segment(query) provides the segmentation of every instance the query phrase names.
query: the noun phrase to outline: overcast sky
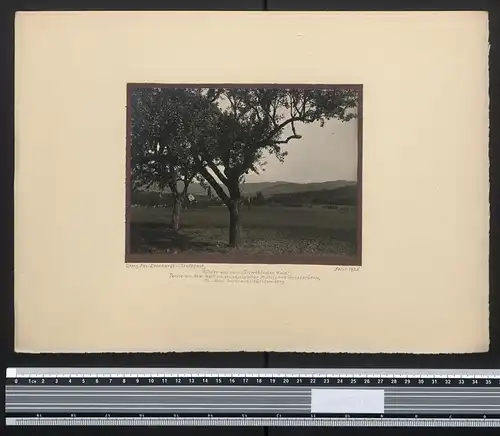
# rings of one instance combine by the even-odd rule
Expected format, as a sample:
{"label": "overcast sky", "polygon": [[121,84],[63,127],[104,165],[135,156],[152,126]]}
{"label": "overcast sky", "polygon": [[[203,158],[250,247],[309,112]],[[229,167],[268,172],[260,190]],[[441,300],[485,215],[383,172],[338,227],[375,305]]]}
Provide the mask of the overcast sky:
{"label": "overcast sky", "polygon": [[[322,128],[318,122],[306,125],[301,123],[296,124],[297,133],[303,136],[298,140],[293,140],[282,146],[289,152],[282,164],[275,156],[265,157],[268,163],[259,175],[252,173],[247,176],[247,182],[281,181],[305,183],[341,180],[356,181],[357,175],[357,146],[358,142],[357,119],[345,123],[335,120],[327,121]],[[291,132],[286,131],[282,137],[286,138]]]}
{"label": "overcast sky", "polygon": [[[275,157],[266,153],[263,160],[268,163],[263,167],[266,171],[261,171],[257,174],[253,173],[247,174],[246,183],[259,182],[274,182],[281,181],[301,183],[310,183],[341,180],[356,181],[357,177],[358,126],[356,118],[348,122],[342,122],[334,119],[325,122],[322,128],[319,122],[307,124],[295,123],[296,131],[303,138],[290,140],[287,144],[282,144],[282,149],[289,152],[282,163]],[[281,139],[284,139],[293,134],[291,126],[287,126],[284,130]],[[217,102],[222,109],[229,109],[229,103],[226,99],[222,98]],[[287,118],[288,113],[284,112]]]}

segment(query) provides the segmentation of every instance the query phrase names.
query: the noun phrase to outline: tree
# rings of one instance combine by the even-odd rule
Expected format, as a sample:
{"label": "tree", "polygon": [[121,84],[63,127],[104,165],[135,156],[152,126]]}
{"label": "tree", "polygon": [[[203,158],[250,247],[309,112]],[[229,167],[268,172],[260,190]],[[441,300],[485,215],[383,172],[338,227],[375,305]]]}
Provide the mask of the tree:
{"label": "tree", "polygon": [[[326,121],[334,118],[344,122],[356,117],[357,91],[349,89],[332,89],[328,90],[314,89],[238,89],[216,88],[205,91],[208,100],[217,104],[220,110],[216,118],[217,130],[216,139],[197,142],[194,149],[200,173],[217,194],[228,209],[230,218],[229,235],[229,245],[234,247],[240,244],[241,233],[240,207],[242,198],[240,184],[249,172],[258,173],[262,166],[265,152],[272,154],[282,162],[288,153],[281,148],[291,140],[301,138],[296,129],[298,124],[318,122],[323,126]],[[284,138],[287,129],[290,133]]]}
{"label": "tree", "polygon": [[257,191],[254,198],[253,199],[254,204],[259,205],[263,205],[265,202],[265,198],[262,192],[261,191]]}
{"label": "tree", "polygon": [[178,231],[180,224],[180,214],[182,205],[186,203],[188,188],[198,174],[199,170],[199,161],[193,157],[192,144],[196,142],[198,136],[204,134],[208,136],[208,130],[210,117],[208,113],[211,107],[207,99],[199,90],[187,89],[137,88],[132,95],[132,171],[133,189],[143,188],[149,188],[154,185],[162,191],[167,187],[170,191],[173,199],[172,228]]}

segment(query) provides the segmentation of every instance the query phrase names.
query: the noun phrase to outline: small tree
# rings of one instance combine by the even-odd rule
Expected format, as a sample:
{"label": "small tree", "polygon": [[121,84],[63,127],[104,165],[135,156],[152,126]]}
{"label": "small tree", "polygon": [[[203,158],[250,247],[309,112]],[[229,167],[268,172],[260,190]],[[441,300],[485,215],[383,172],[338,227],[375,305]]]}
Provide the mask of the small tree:
{"label": "small tree", "polygon": [[265,202],[265,198],[262,192],[261,191],[257,191],[259,192],[256,192],[255,199],[254,197],[253,202],[257,205],[263,205]]}
{"label": "small tree", "polygon": [[[229,246],[240,245],[241,235],[240,206],[242,200],[240,185],[249,172],[258,173],[263,163],[264,152],[268,152],[283,162],[287,152],[282,149],[282,145],[302,136],[295,131],[299,123],[312,123],[318,121],[323,126],[326,120],[334,118],[345,122],[357,116],[354,110],[357,106],[357,91],[349,89],[310,90],[298,89],[234,89],[221,88],[206,90],[207,98],[218,105],[220,113],[217,117],[217,139],[197,142],[195,154],[199,160],[199,172],[214,190],[228,209],[230,217],[229,236]],[[284,138],[286,128],[291,128],[291,134]]]}
{"label": "small tree", "polygon": [[208,136],[207,125],[204,126],[205,120],[210,119],[206,112],[211,109],[207,100],[199,90],[154,88],[140,88],[135,90],[132,96],[132,189],[149,188],[154,185],[162,191],[168,187],[172,195],[173,207],[171,224],[174,230],[178,230],[180,225],[180,214],[182,206],[186,199],[189,186],[198,174],[199,168],[199,162],[193,155],[192,145],[198,136],[204,134]]}

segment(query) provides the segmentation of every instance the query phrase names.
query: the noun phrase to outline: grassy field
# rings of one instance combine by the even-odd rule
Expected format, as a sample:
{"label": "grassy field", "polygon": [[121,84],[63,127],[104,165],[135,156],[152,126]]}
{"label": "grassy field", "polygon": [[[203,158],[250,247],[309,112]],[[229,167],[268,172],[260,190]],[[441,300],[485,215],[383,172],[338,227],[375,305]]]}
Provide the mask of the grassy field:
{"label": "grassy field", "polygon": [[202,209],[183,210],[181,214],[181,229],[177,233],[170,228],[171,210],[166,208],[133,207],[131,211],[131,253],[217,252],[222,253],[238,252],[248,254],[283,254],[352,256],[356,254],[356,213],[323,208],[271,207],[262,206],[248,209],[242,208],[241,217],[243,230],[242,235],[243,244],[237,248],[227,247],[229,214],[225,207],[213,207]]}

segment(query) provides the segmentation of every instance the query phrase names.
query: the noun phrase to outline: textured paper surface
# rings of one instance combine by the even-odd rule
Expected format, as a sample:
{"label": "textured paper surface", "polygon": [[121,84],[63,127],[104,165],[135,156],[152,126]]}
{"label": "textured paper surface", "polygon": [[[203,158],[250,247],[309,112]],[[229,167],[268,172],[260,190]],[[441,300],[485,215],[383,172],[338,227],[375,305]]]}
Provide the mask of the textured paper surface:
{"label": "textured paper surface", "polygon": [[[16,352],[183,351],[270,351],[458,353],[488,350],[488,125],[487,14],[478,12],[314,13],[154,12],[36,13],[18,13],[16,20],[16,80],[15,291]],[[283,284],[215,284],[196,279],[172,279],[169,273],[192,271],[189,266],[173,268],[128,268],[124,261],[126,86],[127,82],[194,83],[233,83],[364,84],[363,150],[363,262],[358,271],[339,270],[331,266],[290,266],[214,265],[221,270],[277,270],[296,276],[311,274],[319,280],[288,280]]]}

